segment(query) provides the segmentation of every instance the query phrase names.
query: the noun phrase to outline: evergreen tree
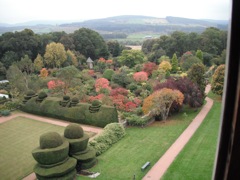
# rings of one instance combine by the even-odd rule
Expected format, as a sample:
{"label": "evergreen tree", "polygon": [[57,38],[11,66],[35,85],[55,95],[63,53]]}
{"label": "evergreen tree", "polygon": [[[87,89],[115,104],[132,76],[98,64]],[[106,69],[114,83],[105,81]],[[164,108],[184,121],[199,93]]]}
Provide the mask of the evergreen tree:
{"label": "evergreen tree", "polygon": [[196,58],[197,57],[201,60],[202,60],[203,63],[203,54],[201,50],[197,50],[196,54]]}
{"label": "evergreen tree", "polygon": [[178,69],[178,61],[176,53],[174,53],[172,59],[171,58],[172,72],[175,73],[176,73]]}

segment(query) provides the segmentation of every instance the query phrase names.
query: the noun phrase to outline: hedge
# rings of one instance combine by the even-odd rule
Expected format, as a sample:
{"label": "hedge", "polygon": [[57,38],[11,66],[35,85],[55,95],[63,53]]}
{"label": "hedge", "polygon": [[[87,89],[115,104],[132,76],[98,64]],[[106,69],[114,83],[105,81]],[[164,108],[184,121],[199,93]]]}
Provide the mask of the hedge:
{"label": "hedge", "polygon": [[35,165],[34,169],[33,169],[37,176],[38,174],[40,177],[47,178],[59,177],[61,179],[60,177],[67,174],[68,173],[72,171],[76,167],[77,161],[76,159],[70,157],[66,162],[57,166],[56,166],[49,168],[44,168],[42,167],[38,164]]}
{"label": "hedge", "polygon": [[109,149],[112,145],[113,144],[117,142],[123,137],[126,135],[125,130],[122,124],[118,123],[110,123],[112,124],[108,124],[104,129],[104,131],[99,134],[99,135],[89,142],[90,147],[92,147],[96,150],[96,154],[97,156],[101,155],[101,154]]}
{"label": "hedge", "polygon": [[101,106],[98,112],[93,113],[89,112],[89,108],[91,104],[84,103],[80,103],[73,107],[67,108],[69,107],[63,107],[58,103],[62,100],[60,99],[52,98],[48,98],[44,99],[41,103],[36,102],[36,97],[34,97],[27,101],[21,108],[21,110],[26,112],[43,116],[51,117],[60,119],[76,123],[85,124],[101,127],[105,127],[108,123],[118,122],[118,116],[117,111],[115,107],[105,106]]}
{"label": "hedge", "polygon": [[65,140],[63,144],[60,146],[55,148],[47,149],[42,149],[39,147],[35,149],[32,151],[32,155],[36,161],[42,165],[47,165],[56,164],[56,163],[64,161],[67,157],[68,158],[69,149],[69,145],[68,141]]}

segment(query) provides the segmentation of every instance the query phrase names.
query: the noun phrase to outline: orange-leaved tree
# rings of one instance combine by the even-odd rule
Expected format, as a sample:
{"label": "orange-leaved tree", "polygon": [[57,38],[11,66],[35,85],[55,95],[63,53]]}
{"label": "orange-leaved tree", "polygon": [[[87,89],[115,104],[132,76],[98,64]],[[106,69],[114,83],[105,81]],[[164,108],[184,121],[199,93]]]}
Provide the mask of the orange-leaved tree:
{"label": "orange-leaved tree", "polygon": [[181,92],[177,90],[173,90],[168,88],[164,88],[160,90],[155,92],[149,96],[145,99],[144,98],[143,106],[142,111],[143,109],[144,114],[148,114],[148,113],[152,116],[156,116],[160,115],[162,118],[162,120],[166,120],[168,116],[169,112],[170,109],[174,101],[178,104],[181,105],[182,105],[184,97],[184,96]]}

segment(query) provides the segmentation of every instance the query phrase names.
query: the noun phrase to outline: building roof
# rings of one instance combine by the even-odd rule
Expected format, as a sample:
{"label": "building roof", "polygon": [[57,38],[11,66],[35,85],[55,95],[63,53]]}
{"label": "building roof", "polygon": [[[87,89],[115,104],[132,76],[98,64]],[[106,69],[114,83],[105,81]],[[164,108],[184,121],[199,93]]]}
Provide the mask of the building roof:
{"label": "building roof", "polygon": [[86,62],[88,63],[92,63],[93,61],[89,56]]}

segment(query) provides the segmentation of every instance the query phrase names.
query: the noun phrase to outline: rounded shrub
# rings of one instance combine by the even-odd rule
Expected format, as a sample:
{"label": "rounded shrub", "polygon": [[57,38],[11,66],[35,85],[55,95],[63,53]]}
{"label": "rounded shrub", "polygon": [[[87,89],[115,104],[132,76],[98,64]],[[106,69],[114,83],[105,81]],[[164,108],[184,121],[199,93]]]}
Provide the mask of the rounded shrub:
{"label": "rounded shrub", "polygon": [[81,126],[77,124],[73,123],[71,124],[70,124],[65,128],[64,133],[64,137],[68,138],[69,139],[78,139],[83,137],[84,136],[84,132]]}
{"label": "rounded shrub", "polygon": [[89,139],[89,137],[86,133],[82,138],[76,139],[70,139],[66,138],[69,143],[70,148],[69,149],[69,153],[70,155],[77,154],[81,153],[85,151],[87,147]]}
{"label": "rounded shrub", "polygon": [[40,136],[40,148],[43,149],[51,148],[55,148],[63,144],[63,140],[61,136],[56,132],[47,132],[49,133],[45,133]]}
{"label": "rounded shrub", "polygon": [[79,101],[80,100],[76,97],[73,97],[72,100],[72,102],[78,103]]}
{"label": "rounded shrub", "polygon": [[36,93],[32,90],[30,90],[27,92],[27,96],[34,96],[35,94]]}
{"label": "rounded shrub", "polygon": [[97,100],[95,100],[92,102],[92,106],[97,106],[95,107],[101,106],[101,101]]}
{"label": "rounded shrub", "polygon": [[0,114],[3,116],[9,116],[11,112],[8,110],[2,110],[1,112],[0,110]]}
{"label": "rounded shrub", "polygon": [[64,97],[63,95],[63,100],[67,101],[70,100],[70,97],[66,95]]}
{"label": "rounded shrub", "polygon": [[39,166],[47,167],[46,165],[48,165],[48,167],[52,166],[53,166],[60,163],[60,164],[68,158],[69,149],[69,145],[68,141],[65,140],[62,145],[55,148],[47,149],[42,149],[39,147],[35,149],[32,151],[32,155],[36,161],[41,165]]}
{"label": "rounded shrub", "polygon": [[39,93],[38,96],[39,99],[43,99],[47,97],[47,96],[46,92],[43,91]]}

